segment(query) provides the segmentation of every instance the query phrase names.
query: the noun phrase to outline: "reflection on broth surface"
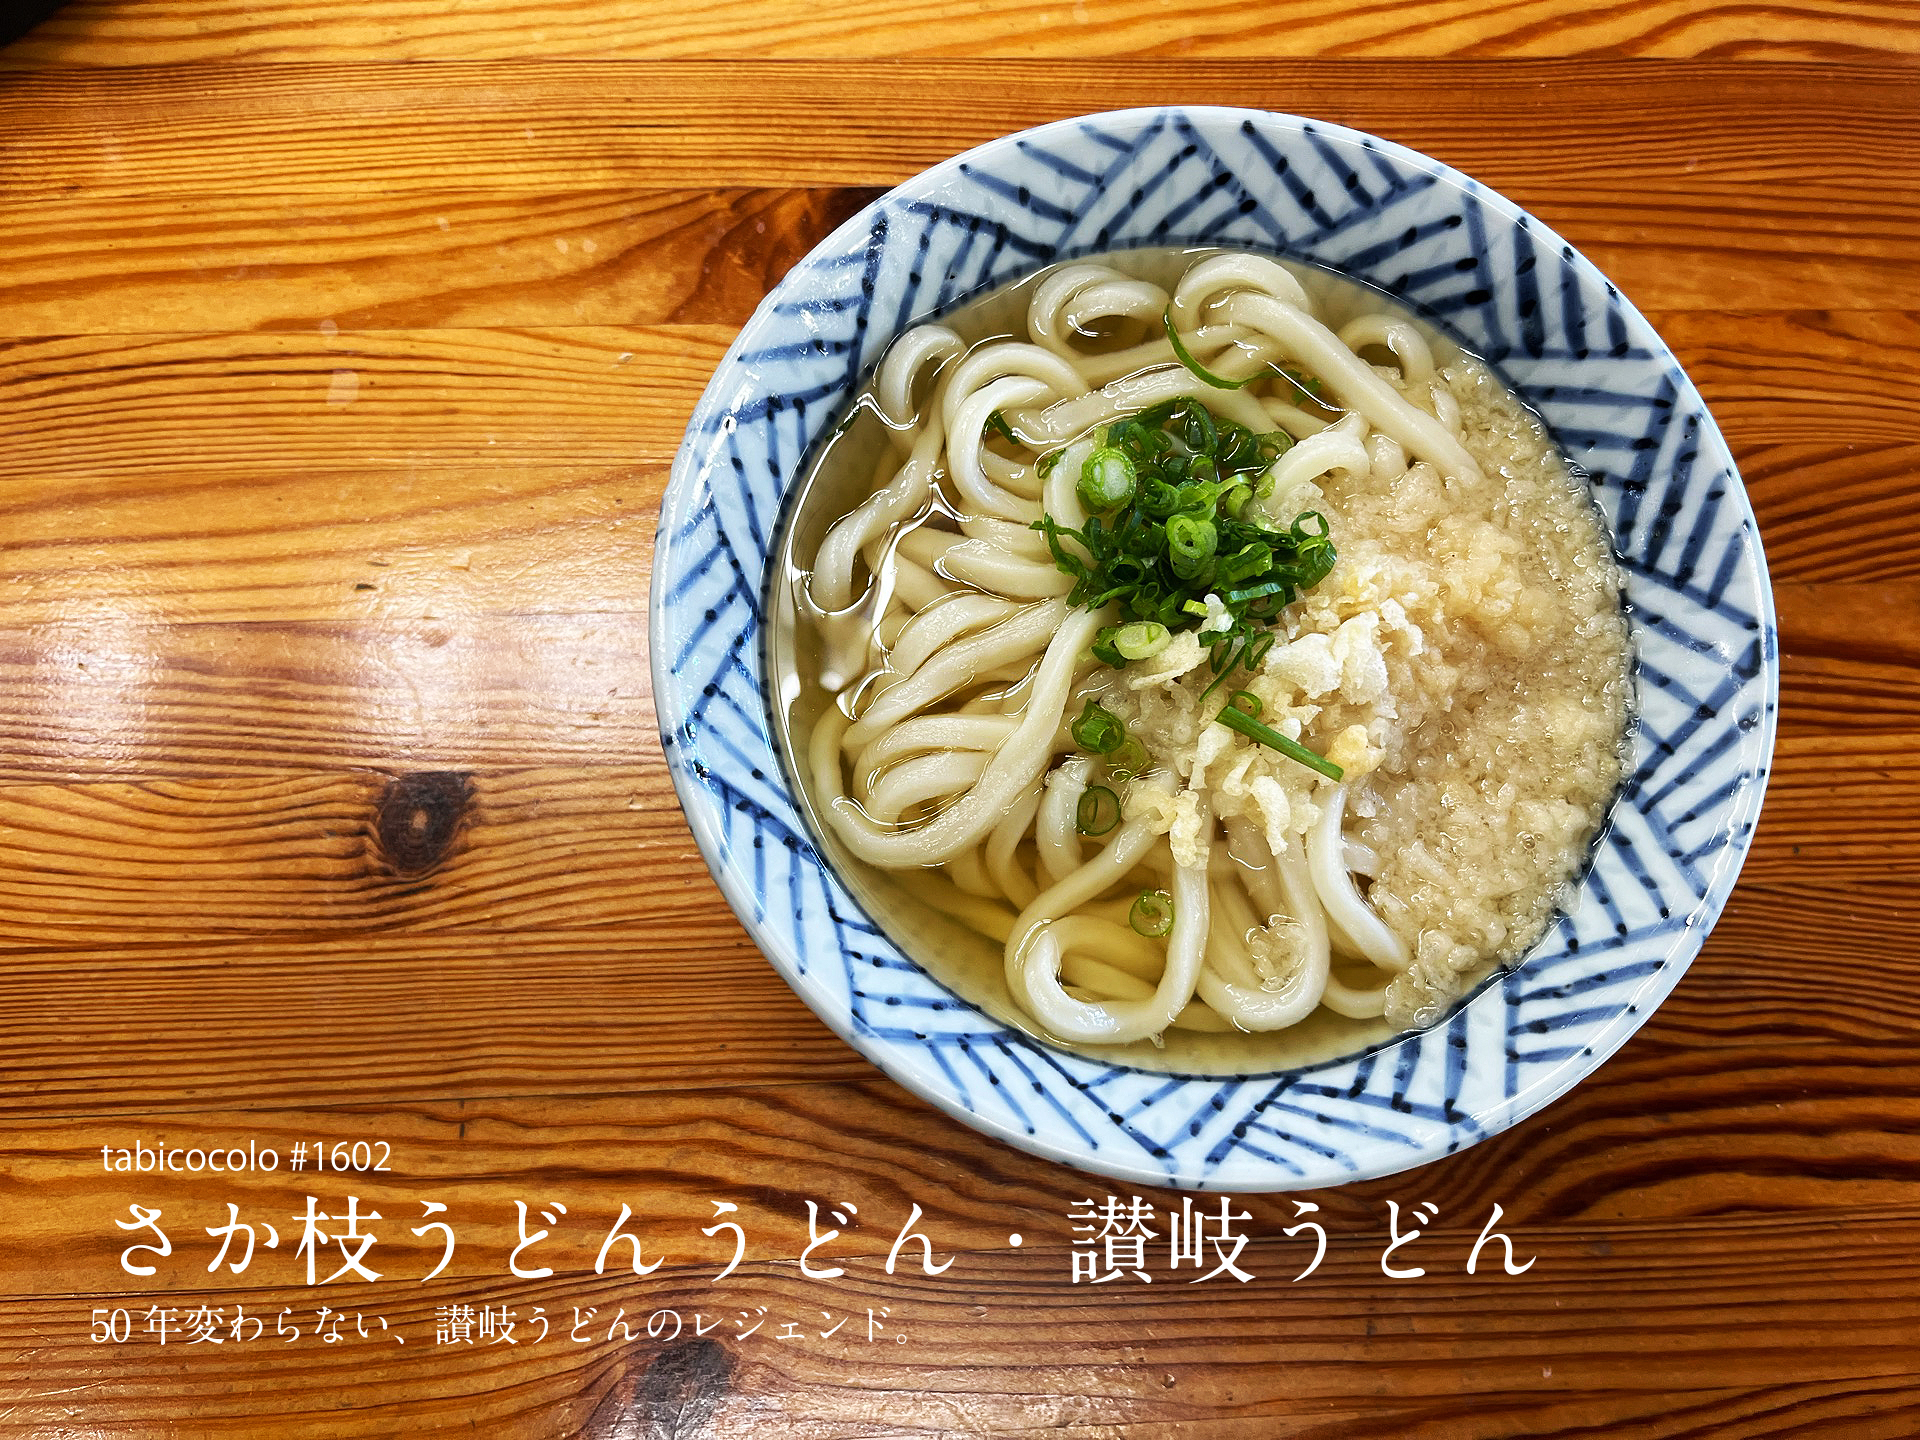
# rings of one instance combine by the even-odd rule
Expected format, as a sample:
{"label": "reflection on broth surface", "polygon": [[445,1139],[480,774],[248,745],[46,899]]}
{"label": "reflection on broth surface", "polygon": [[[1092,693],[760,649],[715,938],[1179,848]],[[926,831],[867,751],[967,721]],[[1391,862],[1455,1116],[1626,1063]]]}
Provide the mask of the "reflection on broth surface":
{"label": "reflection on broth surface", "polygon": [[1063,265],[898,338],[798,490],[780,555],[769,644],[783,747],[838,871],[903,948],[967,999],[1047,1040],[1145,1066],[1194,1071],[1262,1071],[1332,1057],[1433,1022],[1491,966],[1515,960],[1537,939],[1583,860],[1621,776],[1630,669],[1618,574],[1596,510],[1533,416],[1480,364],[1364,286],[1241,253],[1146,251]]}

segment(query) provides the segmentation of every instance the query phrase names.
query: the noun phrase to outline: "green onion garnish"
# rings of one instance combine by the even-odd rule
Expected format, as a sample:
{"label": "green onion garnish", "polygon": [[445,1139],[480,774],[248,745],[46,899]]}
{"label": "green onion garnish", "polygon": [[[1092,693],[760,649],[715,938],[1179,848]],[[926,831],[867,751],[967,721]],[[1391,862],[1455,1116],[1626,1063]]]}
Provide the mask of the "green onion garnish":
{"label": "green onion garnish", "polygon": [[1166,529],[1169,554],[1174,574],[1184,580],[1199,579],[1212,573],[1212,560],[1218,544],[1217,529],[1211,520],[1188,514],[1177,514],[1168,519]]}
{"label": "green onion garnish", "polygon": [[1128,738],[1124,722],[1093,700],[1088,700],[1081,714],[1070,724],[1070,733],[1076,745],[1088,752],[1105,755],[1117,750]]}
{"label": "green onion garnish", "polygon": [[1263,711],[1263,702],[1251,692],[1244,690],[1233,692],[1229,700],[1230,706],[1251,718],[1257,719]]}
{"label": "green onion garnish", "polygon": [[[1272,641],[1266,629],[1294,598],[1330,573],[1336,558],[1324,517],[1308,512],[1282,528],[1271,527],[1249,500],[1273,462],[1292,443],[1283,433],[1258,434],[1186,397],[1159,403],[1110,425],[1079,482],[1091,515],[1079,530],[1044,515],[1034,526],[1045,535],[1056,566],[1075,580],[1068,602],[1077,607],[1116,606],[1119,621],[1103,629],[1091,647],[1095,658],[1117,668],[1146,654],[1160,632],[1127,630],[1134,623],[1157,625],[1169,638],[1211,619],[1216,627],[1206,636],[1219,678],[1239,666],[1254,667]],[[1108,509],[1102,506],[1125,489],[1126,497]]]}
{"label": "green onion garnish", "polygon": [[1122,451],[1109,447],[1094,450],[1085,463],[1075,491],[1083,507],[1090,512],[1103,512],[1112,510],[1132,499],[1136,486],[1136,474],[1134,464]]}
{"label": "green onion garnish", "polygon": [[1011,443],[1019,444],[1018,438],[1001,411],[995,410],[989,414],[985,422],[984,429],[1003,438]]}
{"label": "green onion garnish", "polygon": [[1166,626],[1156,621],[1137,621],[1119,627],[1112,640],[1113,648],[1129,661],[1150,658],[1164,650],[1171,640],[1171,633]]}
{"label": "green onion garnish", "polygon": [[1216,717],[1217,721],[1257,742],[1267,746],[1335,781],[1342,780],[1344,773],[1341,767],[1281,733],[1263,724],[1234,703],[1229,703]]}
{"label": "green onion garnish", "polygon": [[1131,928],[1140,935],[1155,938],[1166,935],[1172,927],[1174,915],[1172,898],[1165,890],[1143,890],[1132,906],[1129,917]]}
{"label": "green onion garnish", "polygon": [[1095,837],[1106,834],[1118,824],[1121,813],[1119,798],[1113,790],[1105,786],[1091,786],[1081,795],[1076,812],[1076,829],[1080,834]]}
{"label": "green onion garnish", "polygon": [[1179,336],[1170,307],[1163,314],[1163,325],[1176,357],[1183,366],[1209,386],[1227,390],[1239,390],[1273,372],[1273,366],[1264,367],[1253,375],[1237,380],[1230,380],[1210,372],[1195,359]]}

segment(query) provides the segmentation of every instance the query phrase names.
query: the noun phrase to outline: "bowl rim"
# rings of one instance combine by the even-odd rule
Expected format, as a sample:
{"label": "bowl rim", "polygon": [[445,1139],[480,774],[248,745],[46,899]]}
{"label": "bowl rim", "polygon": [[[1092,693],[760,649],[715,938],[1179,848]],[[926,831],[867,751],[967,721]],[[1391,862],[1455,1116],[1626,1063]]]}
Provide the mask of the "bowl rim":
{"label": "bowl rim", "polygon": [[[974,1129],[1075,1169],[1138,1184],[1247,1191],[1348,1183],[1424,1164],[1511,1127],[1565,1094],[1619,1049],[1677,984],[1722,913],[1747,854],[1773,756],[1778,706],[1778,639],[1772,594],[1757,525],[1731,453],[1678,359],[1628,298],[1561,236],[1508,198],[1424,153],[1346,126],[1280,112],[1212,105],[1161,105],[1072,116],[990,139],[915,173],[868,203],[809,250],[763,297],[720,361],[690,418],[663,497],[649,596],[650,666],[665,758],[678,800],[709,872],[757,947],[828,1029],[909,1091]],[[1605,285],[1609,302],[1653,341],[1650,362],[1665,366],[1702,419],[1700,441],[1723,456],[1733,480],[1733,503],[1748,532],[1761,660],[1758,761],[1731,804],[1746,826],[1666,953],[1668,963],[1634,992],[1636,1004],[1622,1004],[1574,1060],[1559,1063],[1475,1122],[1471,1136],[1306,1180],[1277,1175],[1262,1185],[1237,1170],[1226,1180],[1069,1145],[969,1104],[901,1052],[860,1033],[854,1013],[808,982],[802,957],[787,953],[758,917],[762,898],[748,873],[724,858],[732,853],[704,778],[675,742],[666,698],[680,695],[669,665],[670,510],[698,478],[694,456],[701,439],[732,402],[720,381],[740,366],[756,334],[777,320],[783,290],[822,259],[865,239],[888,207],[1003,155],[1099,125],[1124,127],[1164,121],[1168,116],[1227,123],[1294,140],[1310,133],[1360,147],[1467,192],[1509,225],[1518,225]],[[1052,253],[931,309],[912,312],[887,336],[1076,255],[1137,247],[1108,243]],[[806,472],[817,438],[781,479],[777,519],[765,542],[766,562],[755,586],[764,599],[790,513],[792,486]],[[1556,932],[1553,924],[1509,970],[1497,970],[1453,1003],[1452,1018],[1501,981],[1522,973]],[[1116,1059],[1093,1064],[1173,1083],[1219,1081],[1221,1076],[1147,1069]],[[812,859],[841,891],[841,901],[863,910],[811,833]],[[1223,247],[1253,249],[1339,272],[1336,267],[1298,252],[1227,241]],[[1370,1046],[1372,1056],[1385,1055],[1446,1025],[1410,1033]],[[1293,1070],[1263,1071],[1247,1080],[1310,1072],[1356,1059],[1350,1055]],[[1639,724],[1638,622],[1633,622],[1635,701],[1629,728]],[[1611,830],[1631,779],[1629,771],[1603,822],[1601,836]],[[788,754],[768,740],[789,789],[794,783]],[[1496,374],[1532,408],[1539,408],[1495,359]],[[954,994],[954,1003],[1000,1024],[972,1003]],[[764,603],[752,643],[763,650]],[[1460,340],[1451,323],[1428,312],[1427,317]],[[762,680],[759,697],[769,711],[773,701]],[[933,985],[946,984],[907,957]],[[1588,882],[1584,867],[1567,898]],[[1397,302],[1424,311],[1419,302],[1395,295]],[[872,372],[870,359],[859,366],[862,380]],[[851,389],[830,408],[843,410]]]}

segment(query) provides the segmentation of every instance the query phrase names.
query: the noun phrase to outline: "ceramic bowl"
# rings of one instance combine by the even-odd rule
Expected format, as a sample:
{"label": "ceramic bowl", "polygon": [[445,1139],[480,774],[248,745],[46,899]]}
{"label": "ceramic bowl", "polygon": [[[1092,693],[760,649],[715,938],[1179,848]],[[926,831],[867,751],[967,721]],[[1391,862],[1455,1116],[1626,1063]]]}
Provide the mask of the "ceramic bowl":
{"label": "ceramic bowl", "polygon": [[[666,759],[696,840],[727,899],[772,963],[826,1024],[894,1079],[956,1117],[1019,1148],[1125,1182],[1244,1192],[1320,1186],[1396,1172],[1469,1146],[1543,1107],[1602,1065],[1674,987],[1720,912],[1749,846],[1771,754],[1777,696],[1777,643],[1765,566],[1750,506],[1722,437],[1672,354],[1618,290],[1558,235],[1501,196],[1422,154],[1345,128],[1283,115],[1213,108],[1162,108],[1086,116],[998,140],[928,170],[873,203],[809,254],[766,298],[722,362],[692,418],[663,502],[652,591],[652,669]],[[1401,298],[1499,369],[1590,477],[1623,565],[1638,665],[1634,766],[1587,872],[1564,913],[1520,965],[1483,986],[1437,1026],[1364,1055],[1286,1072],[1219,1078],[1148,1072],[1049,1048],[967,1004],[899,951],[825,865],[774,745],[762,669],[766,574],[784,503],[810,452],[899,330],[1063,258],[1133,246],[1246,247],[1335,269]]]}

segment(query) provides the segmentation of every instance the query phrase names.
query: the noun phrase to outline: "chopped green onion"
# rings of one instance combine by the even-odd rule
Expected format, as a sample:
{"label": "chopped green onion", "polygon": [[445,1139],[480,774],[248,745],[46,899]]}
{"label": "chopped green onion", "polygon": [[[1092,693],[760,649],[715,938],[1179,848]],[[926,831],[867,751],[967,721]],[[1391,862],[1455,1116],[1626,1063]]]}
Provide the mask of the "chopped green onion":
{"label": "chopped green onion", "polygon": [[1039,477],[1043,479],[1049,477],[1060,461],[1064,457],[1065,451],[1062,449],[1049,452],[1041,457],[1036,466],[1036,471]]}
{"label": "chopped green onion", "polygon": [[1273,567],[1274,553],[1271,545],[1253,542],[1220,561],[1216,577],[1227,585],[1265,574]]}
{"label": "chopped green onion", "polygon": [[1013,430],[1001,411],[995,409],[986,419],[984,429],[1003,438],[1016,445],[1020,443]]}
{"label": "chopped green onion", "polygon": [[1170,306],[1163,314],[1163,327],[1178,360],[1184,367],[1209,386],[1226,390],[1239,390],[1271,373],[1271,367],[1266,367],[1250,376],[1237,380],[1230,380],[1210,372],[1195,359],[1179,337]]}
{"label": "chopped green onion", "polygon": [[1220,597],[1224,603],[1230,607],[1237,607],[1268,596],[1283,593],[1286,587],[1278,582],[1268,582],[1240,588],[1230,588],[1223,591]]}
{"label": "chopped green onion", "polygon": [[1171,641],[1171,633],[1165,625],[1154,621],[1141,621],[1124,625],[1119,628],[1112,641],[1113,648],[1129,661],[1150,658],[1164,650]]}
{"label": "chopped green onion", "polygon": [[1229,700],[1230,706],[1251,718],[1258,719],[1263,709],[1263,702],[1250,691],[1242,690],[1233,693]]}
{"label": "chopped green onion", "polygon": [[1336,781],[1343,779],[1343,768],[1281,733],[1268,727],[1230,703],[1216,717],[1217,721],[1257,742],[1274,749],[1294,760]]}
{"label": "chopped green onion", "polygon": [[1252,668],[1272,641],[1263,634],[1298,595],[1327,576],[1336,558],[1325,517],[1309,512],[1278,526],[1249,501],[1268,488],[1267,471],[1288,442],[1281,433],[1263,434],[1213,413],[1193,398],[1179,397],[1146,407],[1109,425],[1075,482],[1089,517],[1076,529],[1045,513],[1033,526],[1043,533],[1055,566],[1073,580],[1068,604],[1089,610],[1112,606],[1116,613],[1089,647],[1096,660],[1120,668],[1158,644],[1159,630],[1128,630],[1128,625],[1161,627],[1169,636],[1207,626],[1200,639],[1212,650],[1216,681],[1240,666]]}
{"label": "chopped green onion", "polygon": [[1136,489],[1136,469],[1126,454],[1116,448],[1104,447],[1094,451],[1086,460],[1075,491],[1083,506],[1090,512],[1103,512],[1117,508],[1132,499]]}
{"label": "chopped green onion", "polygon": [[1129,915],[1130,926],[1139,935],[1154,938],[1166,935],[1173,926],[1174,912],[1171,896],[1165,890],[1143,890],[1134,902]]}
{"label": "chopped green onion", "polygon": [[1209,666],[1214,678],[1203,690],[1199,699],[1203,704],[1214,690],[1223,684],[1236,667],[1246,647],[1245,636],[1223,636],[1212,645],[1209,656]]}
{"label": "chopped green onion", "polygon": [[1076,745],[1088,752],[1105,755],[1117,750],[1128,738],[1124,722],[1093,700],[1089,699],[1080,715],[1070,724],[1070,732]]}
{"label": "chopped green onion", "polygon": [[1218,537],[1213,521],[1179,513],[1169,519],[1166,528],[1168,549],[1174,574],[1183,579],[1196,579],[1212,560],[1217,547]]}
{"label": "chopped green onion", "polygon": [[1095,837],[1106,834],[1118,824],[1121,812],[1119,798],[1111,788],[1102,785],[1089,787],[1081,796],[1076,811],[1076,829],[1080,834]]}

